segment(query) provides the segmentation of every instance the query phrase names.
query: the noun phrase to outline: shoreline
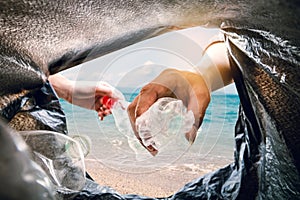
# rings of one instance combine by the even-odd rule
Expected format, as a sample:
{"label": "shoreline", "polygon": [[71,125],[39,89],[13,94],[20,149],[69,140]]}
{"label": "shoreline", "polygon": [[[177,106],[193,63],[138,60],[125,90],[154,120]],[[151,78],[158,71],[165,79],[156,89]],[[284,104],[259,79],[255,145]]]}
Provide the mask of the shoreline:
{"label": "shoreline", "polygon": [[176,167],[172,168],[163,168],[159,170],[150,172],[140,173],[128,173],[116,169],[112,169],[93,159],[86,159],[85,163],[86,167],[86,170],[90,175],[99,185],[108,186],[116,191],[121,194],[136,194],[144,196],[153,197],[167,197],[173,194],[182,188],[186,184],[191,181],[200,177],[210,172],[214,171],[218,169],[223,166],[209,165],[202,168],[197,168],[187,165],[183,165],[178,168]]}

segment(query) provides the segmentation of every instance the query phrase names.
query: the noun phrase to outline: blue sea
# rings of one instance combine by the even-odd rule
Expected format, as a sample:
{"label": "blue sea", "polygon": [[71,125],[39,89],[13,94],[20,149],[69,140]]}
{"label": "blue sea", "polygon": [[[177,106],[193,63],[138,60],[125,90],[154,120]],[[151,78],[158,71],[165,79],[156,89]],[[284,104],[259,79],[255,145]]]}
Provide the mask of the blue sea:
{"label": "blue sea", "polygon": [[[167,145],[154,157],[149,154],[136,140],[134,145],[138,149],[138,153],[130,147],[128,139],[124,134],[119,132],[115,124],[113,115],[108,116],[102,121],[99,120],[96,112],[78,107],[70,104],[63,100],[61,102],[64,111],[67,117],[68,130],[70,135],[79,135],[87,139],[90,144],[90,150],[89,154],[86,158],[86,162],[95,161],[110,168],[130,173],[136,173],[155,170],[162,168],[176,168],[186,170],[187,166],[191,170],[198,168],[204,170],[214,170],[233,162],[234,142],[234,129],[238,114],[239,98],[237,94],[212,93],[211,102],[206,112],[205,118],[199,131],[195,142],[191,145],[184,139],[184,134],[180,134]],[[127,101],[132,101],[137,94],[126,93],[124,90],[123,93]]]}

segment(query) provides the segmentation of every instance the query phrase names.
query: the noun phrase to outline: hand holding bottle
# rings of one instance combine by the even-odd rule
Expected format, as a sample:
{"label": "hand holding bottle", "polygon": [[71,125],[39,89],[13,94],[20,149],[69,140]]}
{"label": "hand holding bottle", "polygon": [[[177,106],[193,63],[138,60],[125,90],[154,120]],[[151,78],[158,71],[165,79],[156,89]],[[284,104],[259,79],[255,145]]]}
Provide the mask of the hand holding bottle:
{"label": "hand holding bottle", "polygon": [[[195,120],[191,130],[187,132],[182,133],[190,143],[193,143],[196,137],[197,131],[201,124],[204,117],[205,112],[210,100],[210,92],[202,76],[198,74],[192,72],[175,70],[176,69],[169,69],[164,71],[155,79],[150,83],[143,87],[140,93],[128,107],[128,112],[133,129],[136,136],[141,142],[143,145],[143,140],[139,132],[137,129],[136,124],[137,119],[144,113],[159,99],[163,97],[170,97],[175,98],[181,100],[184,106],[186,106],[188,111],[192,111]],[[154,155],[158,152],[154,145],[148,145],[144,145],[150,153]]]}

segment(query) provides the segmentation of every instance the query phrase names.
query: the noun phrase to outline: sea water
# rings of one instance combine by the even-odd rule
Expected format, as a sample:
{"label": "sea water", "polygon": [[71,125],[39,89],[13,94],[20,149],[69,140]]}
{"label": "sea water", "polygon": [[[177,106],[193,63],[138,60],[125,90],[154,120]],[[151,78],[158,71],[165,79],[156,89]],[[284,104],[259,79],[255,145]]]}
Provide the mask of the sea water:
{"label": "sea water", "polygon": [[[143,150],[142,154],[137,157],[134,151],[130,147],[128,138],[119,132],[116,126],[112,115],[108,116],[102,121],[99,120],[96,112],[78,107],[61,100],[62,106],[67,118],[68,131],[70,135],[81,135],[90,139],[91,145],[90,153],[87,157],[87,161],[92,160],[108,167],[130,173],[141,173],[159,169],[164,167],[186,170],[186,166],[191,170],[197,170],[194,168],[204,168],[208,166],[214,169],[227,165],[233,161],[234,143],[234,127],[237,119],[239,102],[239,97],[235,94],[214,93],[211,98],[211,102],[208,108],[202,125],[198,132],[197,138],[192,146],[182,136],[182,140],[176,140],[176,144],[171,144],[166,151],[156,156],[152,156],[140,145],[138,141],[135,142],[136,147]],[[131,102],[138,93],[123,93],[127,101]]]}

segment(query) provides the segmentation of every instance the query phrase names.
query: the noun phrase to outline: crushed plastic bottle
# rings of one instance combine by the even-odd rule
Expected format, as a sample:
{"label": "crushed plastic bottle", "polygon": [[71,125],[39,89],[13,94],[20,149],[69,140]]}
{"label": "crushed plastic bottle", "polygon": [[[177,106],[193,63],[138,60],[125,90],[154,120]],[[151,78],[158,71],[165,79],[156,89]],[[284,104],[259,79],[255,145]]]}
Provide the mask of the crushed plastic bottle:
{"label": "crushed plastic bottle", "polygon": [[182,101],[174,98],[167,97],[158,99],[146,112],[136,119],[136,129],[142,141],[139,142],[135,136],[127,113],[127,108],[130,103],[125,100],[124,95],[122,99],[116,100],[107,97],[103,97],[102,103],[106,105],[106,107],[111,108],[112,113],[114,117],[115,123],[120,133],[121,133],[127,137],[129,146],[136,154],[140,154],[142,146],[146,147],[149,152],[154,156],[174,137],[179,134],[182,135],[182,139],[184,140],[184,135],[192,129],[195,120],[192,111],[188,111],[186,107],[183,105]]}
{"label": "crushed plastic bottle", "polygon": [[182,101],[174,98],[165,97],[159,99],[144,113],[136,119],[136,128],[144,146],[154,155],[167,144],[169,143],[172,138],[179,134],[183,136],[192,129],[195,120],[192,111],[188,111],[186,107],[184,106]]}

